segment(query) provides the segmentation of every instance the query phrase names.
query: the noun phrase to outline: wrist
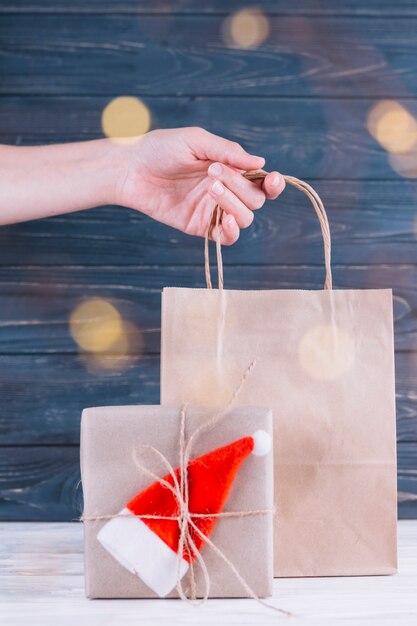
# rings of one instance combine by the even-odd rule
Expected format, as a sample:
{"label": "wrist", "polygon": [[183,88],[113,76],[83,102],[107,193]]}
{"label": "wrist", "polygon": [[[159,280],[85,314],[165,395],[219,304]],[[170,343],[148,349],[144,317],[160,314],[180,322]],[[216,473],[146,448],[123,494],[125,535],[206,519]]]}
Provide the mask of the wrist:
{"label": "wrist", "polygon": [[138,172],[144,173],[143,161],[146,151],[143,147],[144,136],[121,139],[117,141],[103,140],[103,151],[106,155],[107,169],[107,180],[110,184],[106,186],[108,198],[106,203],[115,204],[141,210],[138,205],[137,199],[138,177]]}
{"label": "wrist", "polygon": [[123,162],[127,163],[123,157],[123,147],[108,139],[102,139],[92,142],[92,152],[90,162],[93,169],[92,184],[93,185],[92,192],[94,196],[93,202],[95,206],[120,203],[120,194],[119,190],[123,169]]}

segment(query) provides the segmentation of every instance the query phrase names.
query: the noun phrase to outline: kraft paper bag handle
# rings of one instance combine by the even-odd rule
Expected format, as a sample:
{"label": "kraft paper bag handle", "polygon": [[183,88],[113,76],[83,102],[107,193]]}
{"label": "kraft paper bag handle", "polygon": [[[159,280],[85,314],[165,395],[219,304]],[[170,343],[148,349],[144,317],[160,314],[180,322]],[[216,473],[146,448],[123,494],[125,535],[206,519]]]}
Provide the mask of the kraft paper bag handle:
{"label": "kraft paper bag handle", "polygon": [[[283,175],[285,181],[304,193],[310,200],[316,212],[320,224],[324,245],[324,253],[326,274],[324,286],[324,290],[332,290],[331,255],[331,240],[329,224],[326,212],[323,204],[317,192],[309,185],[305,182],[289,175]],[[220,237],[220,226],[223,210],[216,204],[211,213],[205,237],[205,271],[207,288],[212,289],[209,253],[209,238],[213,223],[215,220],[216,232],[216,245],[218,278],[218,288],[222,290],[224,285],[223,274],[223,267]],[[249,180],[264,179],[268,172],[261,170],[244,172],[242,175]]]}

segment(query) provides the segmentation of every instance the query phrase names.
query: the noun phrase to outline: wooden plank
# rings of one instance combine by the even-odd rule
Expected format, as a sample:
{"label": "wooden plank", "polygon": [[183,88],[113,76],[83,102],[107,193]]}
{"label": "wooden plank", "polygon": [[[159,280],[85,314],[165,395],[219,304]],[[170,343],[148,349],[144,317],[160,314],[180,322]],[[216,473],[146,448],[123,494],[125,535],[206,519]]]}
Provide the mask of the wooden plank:
{"label": "wooden plank", "polygon": [[79,443],[79,427],[82,410],[89,406],[128,404],[159,404],[159,356],[143,356],[139,361],[135,362],[128,358],[120,358],[117,362],[113,359],[105,358],[100,361],[100,368],[95,361],[76,356],[56,356],[0,357],[0,387],[2,398],[2,411],[0,415],[0,445],[57,444],[73,445]]}
{"label": "wooden plank", "polygon": [[[0,611],[7,626],[24,626],[33,615],[42,626],[54,626],[58,614],[61,625],[97,626],[116,623],[125,625],[139,622],[144,624],[181,626],[192,623],[190,607],[184,602],[172,600],[120,600],[90,601],[84,597],[84,554],[82,525],[75,523],[1,523],[0,530],[2,541],[0,548]],[[273,585],[273,597],[268,599],[269,604],[291,611],[291,626],[307,626],[318,624],[336,626],[362,626],[374,624],[413,626],[417,619],[417,601],[415,591],[417,580],[417,522],[403,520],[398,525],[399,572],[393,576],[275,579]],[[285,623],[285,618],[279,620],[276,613],[248,599],[211,600],[198,608],[198,623],[202,626],[211,626],[216,623],[232,626],[238,623],[262,626]]]}
{"label": "wooden plank", "polygon": [[400,443],[397,448],[398,478],[398,508],[399,518],[404,519],[410,519],[417,518],[417,443]]}
{"label": "wooden plank", "polygon": [[373,96],[384,97],[417,95],[416,34],[416,19],[412,16],[389,19],[377,17],[318,17],[314,19],[291,16],[269,16],[269,33],[265,41],[255,49],[232,48],[223,42],[225,16],[176,15],[172,14],[163,17],[142,15],[136,19],[129,15],[84,14],[81,20],[77,15],[67,14],[64,21],[60,15],[4,15],[0,17],[1,59],[3,68],[0,94],[116,94],[125,93],[143,95],[222,95],[351,96]]}
{"label": "wooden plank", "polygon": [[[26,447],[14,446],[0,449],[0,520],[29,520],[70,521],[78,518],[82,511],[82,496],[79,469],[79,446],[54,446]],[[416,465],[417,443],[400,443],[398,447],[398,486],[400,494],[399,501],[399,518],[410,518],[417,517],[417,470]]]}
{"label": "wooden plank", "polygon": [[[90,0],[86,3],[82,0],[75,0],[69,4],[63,0],[43,0],[39,1],[27,0],[4,0],[0,6],[0,13],[67,13],[152,14],[160,15],[171,14],[211,14],[226,15],[243,9],[242,0],[230,0],[226,3],[222,0],[211,0],[207,3],[196,0],[142,0],[118,0],[116,4],[113,0]],[[335,3],[331,0],[306,0],[296,3],[292,0],[261,0],[252,5],[248,4],[249,9],[253,6],[259,10],[270,15],[298,15],[302,16],[343,15],[403,16],[417,16],[417,8],[414,0],[398,0],[394,3],[390,0],[369,0],[365,3],[361,0],[343,0]]]}
{"label": "wooden plank", "polygon": [[[17,445],[58,444],[73,445],[79,443],[79,423],[82,410],[89,406],[140,404],[159,404],[159,356],[143,356],[138,360],[121,359],[117,362],[108,358],[103,361],[107,368],[93,369],[94,361],[82,359],[76,355],[29,355],[24,356],[0,356],[0,391],[2,399],[2,410],[0,414],[0,445]],[[417,442],[417,402],[416,385],[417,353],[401,353],[396,354],[397,437],[400,442]],[[410,459],[410,465],[417,465],[417,460]]]}
{"label": "wooden plank", "polygon": [[[0,228],[0,265],[139,265],[202,264],[202,241],[198,238],[190,237],[157,222],[138,212],[117,207],[102,207],[92,210]],[[417,264],[417,224],[416,219],[417,181],[310,181],[321,196],[327,208],[332,234],[332,248],[333,262],[338,265],[363,264]],[[276,202],[267,203],[262,210],[255,213],[255,220],[251,228],[242,232],[240,241],[225,252],[228,263],[317,264],[322,257],[322,240],[316,215],[307,200],[289,186],[284,195]]]}
{"label": "wooden plank", "polygon": [[[371,100],[339,99],[238,98],[199,97],[195,98],[144,98],[153,116],[153,127],[201,126],[214,133],[238,141],[250,152],[264,156],[270,169],[277,169],[301,178],[399,180],[392,168],[386,152],[366,131],[367,114],[375,102]],[[0,139],[3,143],[22,144],[50,143],[102,137],[101,112],[111,98],[107,97],[82,98],[8,97],[0,99]],[[417,100],[406,100],[404,104],[417,118]]]}
{"label": "wooden plank", "polygon": [[17,519],[26,520],[62,520],[70,521],[78,518],[82,511],[82,493],[80,481],[79,460],[79,446],[61,447],[16,447],[2,448],[0,456],[0,519],[7,520]]}
{"label": "wooden plank", "polygon": [[[99,297],[109,299],[127,321],[133,323],[142,333],[144,353],[159,353],[160,293],[164,286],[205,287],[203,258],[198,265],[191,267],[171,265],[160,267],[91,267],[87,266],[59,267],[0,267],[0,354],[33,353],[74,353],[76,347],[69,334],[68,319],[73,309],[85,298]],[[335,288],[394,288],[394,312],[397,349],[417,350],[417,267],[403,265],[393,266],[333,266]],[[319,266],[273,266],[261,265],[235,265],[225,267],[225,286],[232,289],[322,289],[324,270]],[[252,257],[251,261],[265,262],[259,250],[258,258]],[[228,263],[228,249],[223,256]]]}

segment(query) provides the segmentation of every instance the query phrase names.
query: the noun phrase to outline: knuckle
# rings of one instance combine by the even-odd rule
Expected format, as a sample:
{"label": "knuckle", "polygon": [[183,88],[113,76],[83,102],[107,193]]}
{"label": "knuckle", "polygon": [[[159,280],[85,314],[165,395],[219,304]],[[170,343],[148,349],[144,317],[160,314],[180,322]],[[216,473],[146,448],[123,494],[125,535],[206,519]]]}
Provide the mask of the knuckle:
{"label": "knuckle", "polygon": [[207,131],[203,128],[198,126],[191,126],[193,127],[189,127],[189,131],[196,137],[200,137],[202,138],[206,136],[207,135]]}
{"label": "knuckle", "polygon": [[228,152],[230,157],[231,157],[238,151],[242,151],[243,149],[241,145],[237,142],[235,141],[231,141],[229,145],[229,148]]}

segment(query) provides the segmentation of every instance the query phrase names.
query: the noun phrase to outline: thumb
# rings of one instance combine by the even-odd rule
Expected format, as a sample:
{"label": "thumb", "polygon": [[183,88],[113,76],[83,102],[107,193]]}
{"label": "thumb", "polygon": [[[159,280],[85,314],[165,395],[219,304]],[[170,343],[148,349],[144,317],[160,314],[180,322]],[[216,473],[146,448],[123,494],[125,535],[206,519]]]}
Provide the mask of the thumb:
{"label": "thumb", "polygon": [[265,163],[265,159],[263,157],[252,155],[245,151],[243,147],[238,143],[224,138],[203,130],[195,148],[195,152],[198,158],[213,161],[218,161],[222,163],[238,169],[249,170],[255,170],[263,167]]}

